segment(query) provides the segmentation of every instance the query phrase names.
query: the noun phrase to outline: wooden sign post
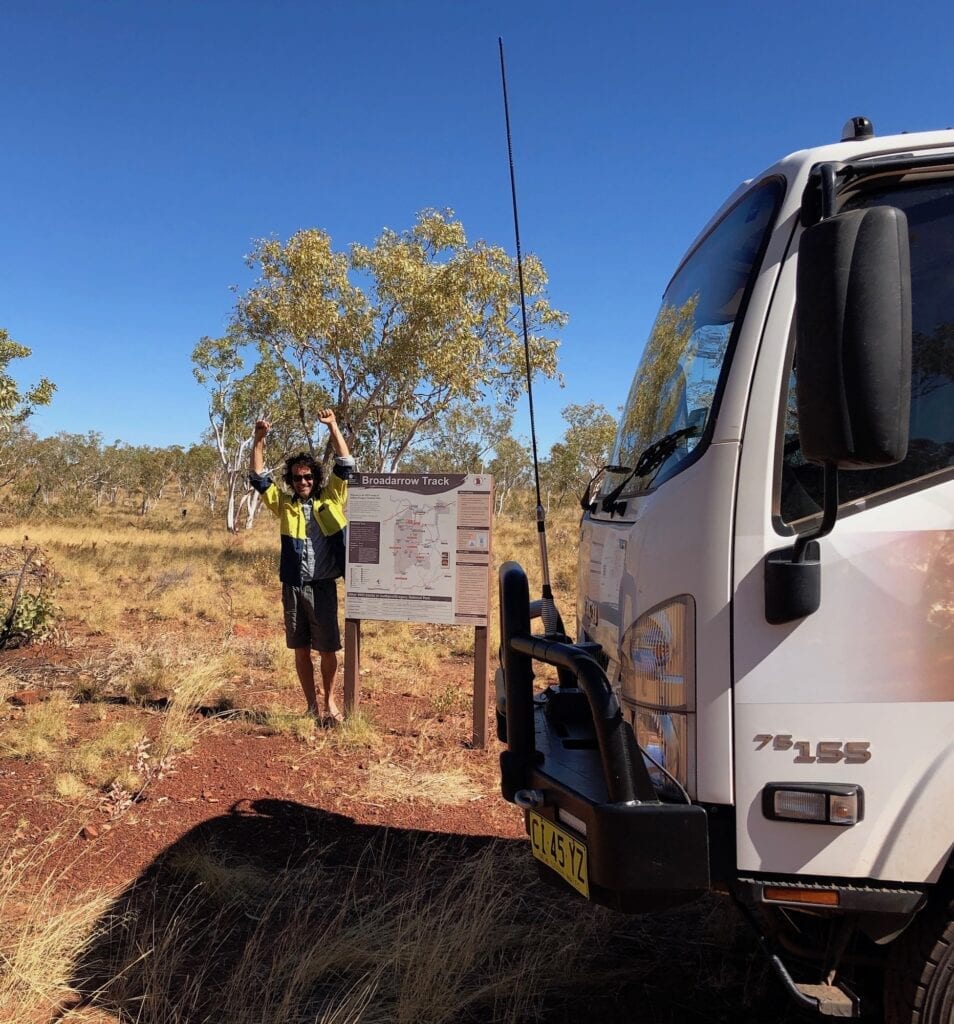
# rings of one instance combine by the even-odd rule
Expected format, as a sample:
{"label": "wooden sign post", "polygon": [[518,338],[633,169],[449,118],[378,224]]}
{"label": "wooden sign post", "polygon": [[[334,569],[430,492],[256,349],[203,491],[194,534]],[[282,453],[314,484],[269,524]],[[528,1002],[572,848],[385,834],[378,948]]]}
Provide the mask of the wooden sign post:
{"label": "wooden sign post", "polygon": [[473,712],[473,720],[472,741],[475,748],[482,749],[486,747],[488,735],[488,695],[489,673],[489,648],[488,627],[479,625],[475,630]]}
{"label": "wooden sign post", "polygon": [[[489,658],[489,646],[488,627],[479,625],[475,630],[473,685],[472,731],[472,744],[475,748],[484,749],[488,740]],[[344,667],[344,711],[347,717],[357,712],[360,701],[360,670],[361,619],[345,619]]]}

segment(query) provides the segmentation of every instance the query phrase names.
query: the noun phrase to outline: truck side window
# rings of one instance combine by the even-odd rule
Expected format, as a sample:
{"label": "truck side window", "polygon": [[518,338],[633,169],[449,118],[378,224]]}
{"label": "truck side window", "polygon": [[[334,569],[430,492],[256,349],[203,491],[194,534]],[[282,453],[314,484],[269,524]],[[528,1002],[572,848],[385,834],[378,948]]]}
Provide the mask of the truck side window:
{"label": "truck side window", "polygon": [[[856,209],[885,204],[903,209],[908,219],[911,256],[913,344],[909,451],[905,460],[893,466],[839,473],[839,493],[843,505],[954,467],[954,181],[932,182],[921,185],[863,192],[846,202],[842,209]],[[822,469],[803,460],[798,442],[796,405],[797,365],[792,372],[786,403],[780,501],[781,519],[790,523],[819,511]]]}
{"label": "truck side window", "polygon": [[[658,456],[648,460],[645,475],[630,477],[620,495],[624,498],[651,489],[687,465],[693,453],[700,452],[708,437],[706,428],[716,412],[721,381],[734,340],[734,327],[741,319],[755,273],[761,261],[782,195],[784,185],[773,177],[753,188],[727,213],[690,254],[668,286],[633,381],[618,429],[612,463],[633,470],[652,444]],[[621,474],[608,473],[602,491],[607,494],[621,483]]]}

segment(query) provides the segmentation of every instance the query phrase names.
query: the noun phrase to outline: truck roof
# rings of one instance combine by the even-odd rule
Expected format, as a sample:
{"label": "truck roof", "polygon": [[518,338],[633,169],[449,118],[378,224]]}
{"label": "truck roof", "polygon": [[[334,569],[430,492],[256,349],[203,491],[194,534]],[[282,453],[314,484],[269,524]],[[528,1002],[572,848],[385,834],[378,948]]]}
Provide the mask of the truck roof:
{"label": "truck roof", "polygon": [[760,174],[759,178],[775,174],[783,174],[791,182],[802,173],[821,163],[840,163],[909,152],[921,152],[931,149],[954,148],[954,129],[900,134],[880,137],[874,135],[864,138],[848,140],[796,151],[783,158]]}
{"label": "truck roof", "polygon": [[673,275],[677,273],[685,261],[715,224],[753,183],[771,176],[783,176],[788,184],[788,192],[780,214],[781,219],[789,215],[793,204],[797,206],[801,201],[801,193],[811,169],[820,163],[842,163],[902,153],[950,149],[954,156],[954,129],[939,130],[850,139],[795,151],[782,158],[755,176],[740,183],[720,206],[691,243]]}

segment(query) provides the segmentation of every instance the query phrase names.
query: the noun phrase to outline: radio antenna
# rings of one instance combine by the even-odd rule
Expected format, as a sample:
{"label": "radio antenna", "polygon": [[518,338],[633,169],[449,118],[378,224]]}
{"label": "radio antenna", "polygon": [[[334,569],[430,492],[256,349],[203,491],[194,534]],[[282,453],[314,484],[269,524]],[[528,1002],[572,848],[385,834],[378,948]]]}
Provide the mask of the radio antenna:
{"label": "radio antenna", "polygon": [[549,635],[560,634],[559,619],[553,598],[549,572],[546,532],[545,513],[541,496],[539,468],[532,387],[532,374],[524,279],[522,261],[516,188],[511,136],[511,131],[503,45],[502,38],[498,37],[511,188],[522,323],[525,356],[536,501],[536,518],[540,549],[542,576],[542,591],[541,614],[545,633]]}

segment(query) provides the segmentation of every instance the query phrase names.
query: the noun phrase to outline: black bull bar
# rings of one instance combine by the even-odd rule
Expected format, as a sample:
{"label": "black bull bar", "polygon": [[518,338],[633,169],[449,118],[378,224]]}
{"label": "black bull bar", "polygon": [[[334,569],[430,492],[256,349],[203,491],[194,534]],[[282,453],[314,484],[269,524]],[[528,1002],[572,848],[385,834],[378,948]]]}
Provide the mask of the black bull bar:
{"label": "black bull bar", "polygon": [[[498,713],[504,712],[507,749],[500,755],[502,796],[526,809],[527,827],[532,812],[577,835],[587,846],[591,901],[629,912],[649,911],[686,902],[704,894],[710,887],[707,812],[699,805],[661,801],[629,724],[625,721],[618,698],[601,667],[583,646],[531,634],[531,621],[540,605],[531,606],[527,577],[518,563],[508,562],[500,568],[501,674],[498,684]],[[533,660],[556,666],[560,683],[535,696]],[[555,881],[557,876],[541,864],[543,876]]]}

